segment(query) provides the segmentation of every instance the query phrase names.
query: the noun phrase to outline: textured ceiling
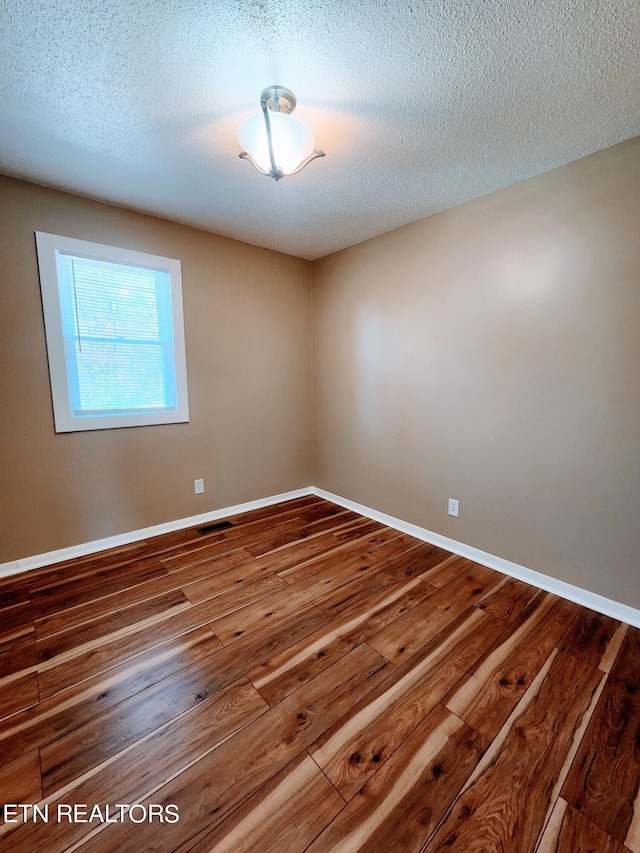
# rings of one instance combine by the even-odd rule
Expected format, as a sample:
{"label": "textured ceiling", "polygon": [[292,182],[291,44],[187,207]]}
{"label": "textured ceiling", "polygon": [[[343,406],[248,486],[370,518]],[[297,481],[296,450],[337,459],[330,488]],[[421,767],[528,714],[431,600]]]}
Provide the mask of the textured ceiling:
{"label": "textured ceiling", "polygon": [[[405,2],[338,0],[112,0],[3,0],[0,9],[0,171],[308,258],[323,255],[640,134],[640,5],[637,0],[412,0]],[[238,158],[237,127],[258,105],[260,91],[273,82],[292,88],[298,99],[297,116],[308,123],[327,156],[310,164],[302,173],[275,183]]]}

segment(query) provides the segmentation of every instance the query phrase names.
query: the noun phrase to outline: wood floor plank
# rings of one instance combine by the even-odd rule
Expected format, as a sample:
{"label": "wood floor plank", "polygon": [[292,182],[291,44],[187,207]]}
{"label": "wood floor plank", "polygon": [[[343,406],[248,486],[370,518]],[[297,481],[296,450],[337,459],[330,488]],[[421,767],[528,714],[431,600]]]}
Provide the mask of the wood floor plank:
{"label": "wood floor plank", "polygon": [[43,793],[47,796],[165,724],[199,704],[210,700],[225,685],[214,655],[209,655],[196,663],[185,667],[161,680],[157,680],[145,688],[107,710],[68,730],[40,748]]}
{"label": "wood floor plank", "polygon": [[39,699],[38,678],[36,673],[31,673],[23,677],[12,681],[0,688],[0,721],[18,712],[28,708],[38,703]]}
{"label": "wood floor plank", "polygon": [[237,853],[241,851],[285,851],[289,853],[302,853],[315,838],[346,804],[309,756],[302,753],[265,785],[216,829],[191,849],[190,853]]}
{"label": "wood floor plank", "polygon": [[499,585],[476,604],[478,608],[507,622],[511,622],[520,615],[535,598],[542,594],[540,590],[518,579],[510,578],[505,578],[504,582]]}
{"label": "wood floor plank", "polygon": [[[38,620],[38,632],[41,637],[68,630],[96,618],[102,618],[160,595],[181,590],[186,596],[186,586],[204,577],[212,579],[222,574],[223,578],[218,582],[222,585],[225,577],[230,579],[232,570],[241,565],[249,563],[252,559],[247,552],[239,549],[209,562],[200,563],[171,573],[165,572],[159,577],[134,583],[129,583],[123,588],[105,595],[96,596],[94,600],[82,603],[69,608],[59,609],[47,618]],[[261,573],[248,568],[243,572],[248,576],[257,576]],[[233,586],[235,578],[228,585]]]}
{"label": "wood floor plank", "polygon": [[503,730],[490,747],[438,829],[424,849],[426,853],[445,850],[469,853],[497,853],[501,851],[532,853],[552,807],[551,792],[577,731],[603,676],[600,671],[564,653],[555,651],[538,675]]}
{"label": "wood floor plank", "polygon": [[424,575],[424,579],[429,582],[431,586],[439,589],[446,585],[451,581],[462,576],[476,565],[472,560],[454,555],[449,555],[445,560],[430,569],[428,573]]}
{"label": "wood floor plank", "polygon": [[0,661],[15,648],[26,645],[31,642],[35,641],[35,626],[32,622],[32,624],[20,627],[10,631],[0,633]]}
{"label": "wood floor plank", "polygon": [[[85,642],[89,639],[110,634],[122,627],[131,624],[131,616],[136,621],[142,621],[135,615],[145,612],[156,618],[165,616],[172,610],[189,610],[193,605],[180,589],[144,601],[139,604],[110,614],[108,621],[96,619],[80,626],[77,630],[56,635],[44,641],[51,647],[58,649],[65,647],[64,638],[77,646],[78,641]],[[243,584],[235,584],[232,588],[212,596],[208,610],[209,620],[233,611],[264,596],[268,592],[283,586],[281,580],[274,575],[247,581]]]}
{"label": "wood floor plank", "polygon": [[[21,754],[11,761],[0,764],[0,804],[38,803],[42,797],[39,754],[37,749]],[[3,811],[0,806],[0,827],[3,823]],[[0,838],[0,850],[2,847],[2,842]]]}
{"label": "wood floor plank", "polygon": [[349,556],[342,555],[342,558],[309,576],[294,580],[291,576],[287,579],[290,583],[289,591],[305,590],[318,599],[322,596],[326,595],[356,579],[362,578],[364,573],[371,575],[380,567],[380,562],[366,552]]}
{"label": "wood floor plank", "polygon": [[253,560],[227,570],[214,573],[209,576],[182,586],[182,591],[193,604],[197,604],[205,600],[249,586],[255,589],[255,580],[260,582],[259,590],[269,591],[285,587],[286,582],[274,574],[256,566]]}
{"label": "wood floor plank", "polygon": [[114,638],[130,631],[135,631],[148,635],[149,627],[158,621],[181,614],[193,607],[180,590],[171,593],[153,598],[134,606],[110,615],[107,619],[96,618],[71,630],[63,632],[41,640],[28,640],[14,650],[14,654],[6,655],[0,654],[0,683],[14,677],[16,673],[44,668],[55,665],[57,659],[81,653],[90,647],[102,645],[108,642],[108,638]]}
{"label": "wood floor plank", "polygon": [[220,645],[208,628],[203,628],[179,641],[157,647],[145,655],[114,668],[105,674],[91,677],[59,694],[42,700],[35,706],[12,716],[0,723],[0,752],[5,760],[11,760],[24,751],[50,743],[152,685],[163,680],[180,670],[206,657]]}
{"label": "wood floor plank", "polygon": [[37,612],[35,607],[29,600],[3,609],[0,615],[1,632],[2,636],[9,636],[14,635],[24,629],[31,627],[34,623],[34,613]]}
{"label": "wood floor plank", "polygon": [[[45,699],[97,676],[108,670],[111,674],[132,658],[136,659],[135,666],[159,666],[159,659],[167,648],[171,650],[176,666],[182,662],[186,665],[194,659],[193,655],[198,648],[197,654],[204,656],[221,647],[221,643],[206,625],[185,632],[165,643],[159,641],[158,637],[149,638],[148,648],[136,651],[126,646],[127,637],[120,644],[127,650],[122,654],[117,654],[118,642],[109,644],[108,648],[101,647],[65,660],[58,665],[38,673],[40,695],[41,699]],[[167,673],[166,664],[162,671]]]}
{"label": "wood floor plank", "polygon": [[[45,698],[74,685],[85,679],[115,667],[138,655],[151,651],[166,642],[176,639],[205,626],[217,609],[210,606],[210,601],[202,605],[183,608],[178,611],[163,611],[165,619],[150,626],[138,623],[96,641],[82,642],[65,647],[59,655],[48,656],[38,667],[41,697]],[[46,649],[47,644],[38,644]]]}
{"label": "wood floor plank", "polygon": [[393,560],[396,557],[410,550],[421,547],[421,544],[417,542],[415,538],[403,533],[396,532],[396,536],[387,542],[376,545],[370,549],[370,553],[383,561]]}
{"label": "wood floor plank", "polygon": [[[138,630],[91,648],[39,674],[41,695],[50,695],[78,682],[78,656],[83,658],[87,672],[96,674],[121,664],[134,657],[154,650],[159,644],[177,639],[200,627],[206,626],[219,610],[219,606],[213,598],[184,612],[178,613],[153,626],[153,630]],[[250,643],[240,641],[236,651],[229,656],[235,663],[232,680],[245,673],[277,652],[328,621],[328,616],[317,608],[305,607],[286,618],[269,622],[265,631],[252,633]],[[220,666],[228,668],[227,661],[220,659]]]}
{"label": "wood floor plank", "polygon": [[[300,689],[158,790],[154,795],[154,803],[172,802],[178,804],[181,816],[179,823],[164,827],[161,838],[153,826],[140,824],[136,833],[136,844],[147,853],[162,850],[187,851],[200,841],[298,755],[329,726],[386,677],[390,664],[366,646],[360,646]],[[83,853],[120,850],[131,829],[124,824],[111,826],[86,843]]]}
{"label": "wood floor plank", "polygon": [[105,569],[116,569],[147,556],[145,542],[138,542],[94,553],[49,565],[16,576],[16,583],[24,583],[25,588],[36,591],[45,585],[54,584],[57,580],[65,582],[74,577],[81,577]]}
{"label": "wood floor plank", "polygon": [[153,552],[169,572],[173,571],[180,567],[198,563],[208,558],[214,559],[242,547],[242,543],[231,541],[225,537],[223,531],[216,533],[199,534],[197,529],[192,529],[190,538],[184,542],[179,542],[172,546],[160,549],[152,545]]}
{"label": "wood floor plank", "polygon": [[61,642],[60,638],[64,635],[82,636],[84,642],[90,637],[104,636],[125,625],[132,624],[150,616],[163,613],[173,608],[190,604],[185,595],[178,589],[148,599],[131,606],[116,610],[105,619],[93,611],[88,619],[77,624],[65,624],[65,619],[54,616],[35,621],[37,639],[41,642],[50,642],[55,647],[60,648]]}
{"label": "wood floor plank", "polygon": [[303,564],[328,552],[339,553],[339,548],[346,548],[345,544],[336,539],[332,532],[325,532],[317,536],[306,539],[298,543],[294,543],[275,549],[260,557],[254,559],[255,565],[286,577],[287,572],[293,571]]}
{"label": "wood floor plank", "polygon": [[[367,546],[372,537],[368,536],[363,538],[336,543],[338,547],[330,551],[287,568],[278,570],[278,574],[291,584],[299,583],[304,580],[308,580],[314,576],[326,573],[332,576],[340,572],[341,566],[345,571],[357,564],[368,567],[372,565],[380,565],[381,561],[372,556],[368,551]],[[375,533],[376,538],[386,534]]]}
{"label": "wood floor plank", "polygon": [[[53,720],[58,727],[55,740],[45,737],[40,739],[43,786],[46,794],[62,786],[178,715],[203,702],[243,675],[245,671],[268,657],[274,648],[294,641],[317,624],[313,611],[308,611],[300,617],[279,626],[280,632],[272,629],[268,637],[263,634],[241,644],[242,654],[228,648],[202,652],[194,648],[190,657],[183,652],[177,655],[181,667],[173,666],[173,673],[169,671],[171,658],[161,670],[159,663],[154,664],[150,653],[119,668],[124,676],[133,668],[134,675],[120,681],[115,680],[120,673],[111,674],[99,697],[104,706],[99,714],[93,710],[93,695],[85,688],[82,697],[88,696],[88,700],[74,709],[73,724],[68,723],[65,731],[60,730],[60,722]],[[177,646],[169,644],[163,656],[167,659],[170,652],[179,653]],[[152,652],[158,659],[162,649]],[[45,735],[50,732],[50,725],[45,730]]]}
{"label": "wood floor plank", "polygon": [[253,556],[257,556],[269,550],[283,546],[320,530],[323,526],[327,529],[338,524],[335,520],[342,509],[335,505],[322,502],[313,507],[281,512],[260,522],[249,521],[240,528],[233,526],[223,531],[222,535],[227,541],[236,543],[234,547],[240,546],[249,549]]}
{"label": "wood floor plank", "polygon": [[629,849],[624,847],[559,797],[548,824],[541,837],[539,845],[536,849],[536,853],[600,853],[630,853]]}
{"label": "wood floor plank", "polygon": [[346,508],[332,502],[324,500],[319,500],[312,506],[303,508],[300,512],[300,517],[304,518],[309,523],[322,519],[342,514]]}
{"label": "wood floor plank", "polygon": [[482,755],[485,745],[481,736],[440,705],[436,706],[413,732],[366,784],[308,849],[308,853],[377,853],[381,851],[397,851],[401,853],[418,853],[426,840],[433,831]]}
{"label": "wood floor plank", "polygon": [[338,613],[333,612],[326,599],[323,602],[322,610],[336,624],[342,624],[343,620],[347,620],[367,614],[367,620],[365,624],[366,639],[375,634],[388,624],[424,601],[433,594],[433,589],[418,578],[409,577],[397,581],[389,586],[385,586],[379,590],[373,589],[368,597],[358,598],[346,607],[341,606]]}
{"label": "wood floor plank", "polygon": [[384,557],[383,552],[380,548],[371,549],[369,553],[379,558],[381,563],[388,572],[394,574],[399,578],[413,576],[420,577],[428,583],[428,576],[438,567],[450,557],[449,553],[429,543],[423,543],[416,544],[413,548],[406,549],[401,553],[393,557]]}
{"label": "wood floor plank", "polygon": [[30,599],[27,603],[16,606],[6,611],[3,616],[3,627],[6,631],[14,625],[37,622],[41,626],[51,618],[63,620],[62,612],[70,612],[70,619],[83,603],[97,607],[96,602],[102,598],[136,584],[141,584],[168,573],[156,559],[152,561],[142,561],[134,566],[127,564],[124,568],[112,569],[105,568],[77,578],[58,580],[54,585],[48,584],[36,590],[31,588]]}
{"label": "wood floor plank", "polygon": [[[364,518],[362,518],[358,521],[353,523],[353,525],[349,525],[334,534],[339,541],[344,542],[359,538],[366,536],[376,536],[376,534],[382,534],[381,542],[388,541],[389,535],[389,528],[378,522]],[[376,543],[375,538],[371,543],[372,548]]]}
{"label": "wood floor plank", "polygon": [[[314,504],[303,507],[299,507],[294,511],[279,508],[276,514],[271,514],[265,521],[264,530],[286,520],[296,520],[303,528],[339,516],[344,510],[344,508],[330,502],[321,500],[317,500]],[[224,532],[224,536],[233,536],[233,529]],[[247,520],[245,527],[255,522]],[[237,526],[233,524],[233,528]]]}
{"label": "wood floor plank", "polygon": [[[348,525],[342,525],[334,530],[319,533],[283,545],[255,558],[255,564],[277,573],[285,578],[291,574],[296,573],[296,580],[318,571],[328,565],[339,556],[364,550],[361,546],[365,541],[369,542],[370,534],[361,537],[355,534],[344,540],[337,538],[336,533],[341,532],[345,526],[352,532],[352,527]],[[331,551],[331,559],[323,562],[313,562],[318,558],[329,555]],[[309,564],[305,572],[300,573],[303,566]]]}
{"label": "wood floor plank", "polygon": [[15,680],[16,674],[32,665],[35,656],[34,651],[36,646],[35,627],[33,626],[20,629],[15,632],[4,637],[0,638],[0,684],[5,684],[9,681]]}
{"label": "wood floor plank", "polygon": [[[333,517],[336,523],[334,530],[336,533],[351,529],[357,525],[365,524],[370,520],[365,518],[358,513],[349,509],[345,511],[343,507],[343,512],[337,513]],[[309,528],[320,529],[320,520],[311,522],[306,526]]]}
{"label": "wood floor plank", "polygon": [[10,576],[6,578],[0,579],[0,613],[6,609],[28,601],[30,596],[30,591],[21,574],[16,576]]}
{"label": "wood floor plank", "polygon": [[626,626],[619,621],[586,608],[580,608],[576,616],[559,645],[560,650],[565,651],[584,661],[600,668],[609,672],[626,632]]}
{"label": "wood floor plank", "polygon": [[169,572],[169,577],[175,582],[181,586],[207,577],[211,577],[245,564],[255,564],[255,561],[248,552],[241,548],[236,548],[217,557],[190,565],[180,569],[174,569]]}
{"label": "wood floor plank", "polygon": [[169,572],[219,557],[239,548],[245,549],[257,543],[267,543],[288,531],[298,531],[302,525],[299,519],[294,518],[271,525],[266,521],[260,522],[257,530],[251,525],[247,525],[246,529],[226,531],[218,537],[205,537],[200,541],[192,543],[188,550],[178,549],[174,553],[160,557],[162,564]]}
{"label": "wood floor plank", "polygon": [[452,580],[419,606],[396,620],[371,638],[369,644],[391,662],[400,663],[413,655],[459,615],[472,605],[500,580],[498,574],[493,570],[478,564],[471,564],[465,572]]}
{"label": "wood floor plank", "polygon": [[634,851],[640,849],[640,834],[637,830],[638,824],[634,819],[640,784],[640,629],[629,627],[611,672],[562,790],[561,795],[565,800],[608,834]]}
{"label": "wood floor plank", "polygon": [[217,637],[225,644],[236,642],[240,637],[262,628],[269,623],[295,612],[299,609],[312,603],[315,595],[316,590],[286,585],[286,588],[276,590],[253,602],[211,621],[211,628]]}
{"label": "wood floor plank", "polygon": [[451,686],[497,637],[503,627],[499,620],[471,608],[442,632],[429,647],[388,677],[382,685],[352,710],[348,718],[341,720],[323,734],[310,748],[311,755],[345,799],[350,800],[367,781],[389,758],[392,753],[434,707]]}
{"label": "wood floor plank", "polygon": [[[241,524],[233,525],[233,518],[223,518],[196,525],[159,535],[145,541],[147,555],[159,558],[164,564],[164,559],[209,544],[226,541],[223,536],[224,530],[228,528],[239,529]],[[252,520],[256,523],[257,517]]]}
{"label": "wood floor plank", "polygon": [[462,677],[460,682],[442,702],[446,707],[490,740],[494,738],[547,659],[573,619],[578,606],[545,592],[533,601],[520,617],[508,626],[487,651]]}
{"label": "wood floor plank", "polygon": [[[280,595],[289,594],[289,589],[286,583],[276,575],[270,574],[242,584],[237,584],[232,588],[204,600],[210,601],[214,614],[211,618],[216,620],[216,625],[226,617],[232,621],[236,613],[244,612],[250,607],[262,608],[261,602],[267,599],[270,601]],[[221,635],[217,634],[224,643],[225,641]]]}
{"label": "wood floor plank", "polygon": [[422,601],[430,594],[430,590],[417,579],[409,579],[386,589],[353,607],[339,619],[327,619],[325,625],[247,673],[252,682],[268,702],[272,706],[300,687],[309,679],[328,667],[349,651],[367,640],[370,635]]}
{"label": "wood floor plank", "polygon": [[39,621],[44,621],[47,616],[92,601],[135,585],[166,576],[167,572],[159,560],[152,558],[142,560],[115,570],[105,569],[87,576],[59,583],[54,586],[47,586],[31,592],[31,603],[34,609],[34,618]]}
{"label": "wood floor plank", "polygon": [[[212,752],[231,735],[259,717],[267,706],[257,692],[245,679],[229,685],[214,696],[211,701],[200,705],[151,734],[50,798],[49,803],[109,804],[112,814],[116,803],[134,803],[143,801],[198,760]],[[33,853],[65,853],[94,829],[95,825],[62,821],[47,824],[27,823],[17,827],[5,838],[0,829],[0,845],[6,843],[11,850]],[[130,824],[124,824],[129,834],[117,849],[124,851],[131,849],[147,851],[143,846],[137,846]]]}
{"label": "wood floor plank", "polygon": [[[367,566],[367,573],[349,580],[348,584],[342,584],[334,588],[322,589],[316,600],[318,606],[337,616],[346,610],[402,580],[411,577],[421,578],[429,571],[429,567],[441,561],[440,550],[432,546],[418,547],[406,552],[391,561],[383,560],[379,566]],[[434,588],[424,582],[425,588],[433,592]]]}
{"label": "wood floor plank", "polygon": [[254,557],[258,557],[284,546],[290,545],[305,538],[305,524],[304,520],[300,518],[296,518],[287,523],[271,527],[258,536],[253,537],[252,541],[243,541],[242,547],[246,550]]}
{"label": "wood floor plank", "polygon": [[347,524],[351,524],[361,518],[356,512],[339,507],[339,511],[329,516],[321,517],[314,519],[308,520],[303,529],[305,534],[305,538],[329,531],[337,531],[343,529]]}
{"label": "wood floor plank", "polygon": [[[64,635],[58,635],[67,641],[61,655],[55,656],[56,649],[45,643],[40,651],[47,654],[39,666],[40,686],[43,697],[77,683],[78,657],[84,657],[87,671],[96,674],[109,669],[145,652],[153,650],[157,645],[173,640],[197,628],[204,626],[221,613],[221,603],[214,598],[178,611],[167,611],[161,614],[161,620],[149,625],[144,622],[125,628],[104,639],[92,640],[84,644],[81,638],[67,650],[69,639]],[[327,621],[327,615],[316,609],[304,608],[299,613],[307,620],[310,631]],[[249,669],[270,656],[267,652],[259,662],[250,657],[247,665]],[[279,631],[281,626],[276,620],[273,631]],[[274,641],[272,649],[279,649],[279,644]],[[53,681],[53,689],[49,685],[49,677]],[[48,672],[53,669],[57,671],[48,676]]]}
{"label": "wood floor plank", "polygon": [[232,568],[249,563],[256,564],[250,553],[242,548],[237,548],[233,551],[230,551],[218,557],[178,569],[169,572],[169,579],[180,586],[225,572]]}
{"label": "wood floor plank", "polygon": [[329,623],[330,619],[327,614],[312,605],[305,605],[268,620],[259,628],[242,636],[219,652],[216,657],[222,668],[230,667],[232,672],[245,675],[273,657],[281,653]]}
{"label": "wood floor plank", "polygon": [[[361,604],[365,605],[372,597],[376,597],[411,578],[400,578],[394,573],[384,568],[354,579],[336,589],[332,589],[319,595],[315,600],[316,605],[337,619],[345,613],[358,608]],[[420,589],[421,600],[425,599],[436,591],[418,578],[412,578],[417,582],[416,589]]]}
{"label": "wood floor plank", "polygon": [[356,516],[357,514],[344,511],[314,518],[309,518],[309,514],[301,515],[302,524],[295,540],[287,539],[281,544],[276,541],[269,552],[262,549],[261,556],[284,547],[290,547],[293,545],[305,542],[308,538],[314,538],[324,532],[337,532],[343,529],[349,522],[349,515]]}

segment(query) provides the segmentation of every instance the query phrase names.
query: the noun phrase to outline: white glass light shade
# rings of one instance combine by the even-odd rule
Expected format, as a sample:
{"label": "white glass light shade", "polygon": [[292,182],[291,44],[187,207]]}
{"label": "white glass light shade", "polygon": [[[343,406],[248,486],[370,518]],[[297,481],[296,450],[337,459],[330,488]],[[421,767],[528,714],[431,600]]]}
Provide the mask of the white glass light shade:
{"label": "white glass light shade", "polygon": [[[273,150],[276,167],[286,175],[292,172],[313,152],[315,144],[313,133],[304,123],[289,114],[269,111]],[[265,172],[270,172],[271,166],[264,115],[260,113],[249,117],[242,122],[238,130],[238,138],[241,146]]]}

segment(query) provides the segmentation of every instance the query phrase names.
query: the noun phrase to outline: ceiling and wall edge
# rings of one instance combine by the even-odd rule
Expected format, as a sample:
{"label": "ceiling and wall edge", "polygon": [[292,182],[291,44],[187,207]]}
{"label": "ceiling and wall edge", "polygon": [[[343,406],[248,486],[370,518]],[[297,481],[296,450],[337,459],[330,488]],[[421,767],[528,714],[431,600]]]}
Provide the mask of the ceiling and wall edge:
{"label": "ceiling and wall edge", "polygon": [[571,161],[565,162],[515,181],[503,185],[448,207],[436,210],[428,215],[384,230],[374,235],[370,235],[341,248],[311,257],[274,248],[263,243],[238,238],[222,232],[203,228],[201,224],[187,218],[171,218],[163,216],[146,208],[116,203],[96,195],[78,192],[59,184],[40,181],[10,170],[0,171],[0,176],[89,201],[119,210],[127,211],[159,221],[191,229],[198,232],[288,257],[292,257],[308,263],[312,272],[316,264],[331,256],[395,233],[477,202],[497,197],[514,187],[524,186],[544,176],[562,172],[568,167],[596,158],[605,152],[640,139],[640,136],[634,136],[596,150]]}

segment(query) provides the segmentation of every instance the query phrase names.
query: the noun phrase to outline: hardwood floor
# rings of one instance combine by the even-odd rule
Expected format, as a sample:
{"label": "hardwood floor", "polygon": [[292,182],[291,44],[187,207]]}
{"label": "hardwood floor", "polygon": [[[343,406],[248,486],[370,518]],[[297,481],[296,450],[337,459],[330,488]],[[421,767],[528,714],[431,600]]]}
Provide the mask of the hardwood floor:
{"label": "hardwood floor", "polygon": [[39,805],[39,811],[12,807],[0,829],[0,850],[15,853],[144,853],[165,851],[286,853],[452,851],[463,853],[640,853],[640,631],[313,497],[307,497],[233,517],[202,532],[191,529],[0,580],[0,802]]}

